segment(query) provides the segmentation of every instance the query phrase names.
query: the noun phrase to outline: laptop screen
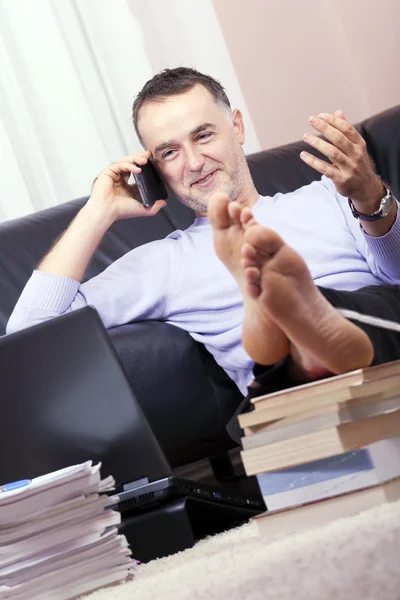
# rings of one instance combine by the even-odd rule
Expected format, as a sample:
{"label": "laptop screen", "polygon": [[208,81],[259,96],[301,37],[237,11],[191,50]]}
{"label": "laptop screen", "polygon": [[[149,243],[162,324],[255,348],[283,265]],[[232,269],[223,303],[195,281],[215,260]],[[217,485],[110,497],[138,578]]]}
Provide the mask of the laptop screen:
{"label": "laptop screen", "polygon": [[96,311],[91,307],[85,307],[21,331],[0,338],[0,483],[35,477],[64,467],[89,460],[102,462],[102,477],[112,474],[118,485],[146,478],[150,481],[170,475],[170,467],[133,393],[111,341]]}

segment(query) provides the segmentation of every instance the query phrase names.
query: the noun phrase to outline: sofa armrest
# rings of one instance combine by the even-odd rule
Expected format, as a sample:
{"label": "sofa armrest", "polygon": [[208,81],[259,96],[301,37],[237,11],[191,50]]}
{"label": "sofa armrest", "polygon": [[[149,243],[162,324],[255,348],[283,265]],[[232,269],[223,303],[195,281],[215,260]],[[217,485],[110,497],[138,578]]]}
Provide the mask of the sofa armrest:
{"label": "sofa armrest", "polygon": [[129,324],[110,329],[109,334],[116,349],[132,388],[172,467],[178,466],[220,453],[232,448],[235,444],[226,431],[225,426],[239,404],[243,397],[235,384],[202,345],[195,342],[187,332],[164,322],[147,321]]}

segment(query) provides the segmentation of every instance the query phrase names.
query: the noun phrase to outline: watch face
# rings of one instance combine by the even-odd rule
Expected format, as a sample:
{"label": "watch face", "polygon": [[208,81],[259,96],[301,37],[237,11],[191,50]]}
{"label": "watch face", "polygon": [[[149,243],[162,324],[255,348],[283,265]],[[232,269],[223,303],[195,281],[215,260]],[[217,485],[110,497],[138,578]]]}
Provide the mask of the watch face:
{"label": "watch face", "polygon": [[391,208],[393,201],[393,196],[390,194],[383,199],[381,203],[381,216],[385,218],[388,214]]}

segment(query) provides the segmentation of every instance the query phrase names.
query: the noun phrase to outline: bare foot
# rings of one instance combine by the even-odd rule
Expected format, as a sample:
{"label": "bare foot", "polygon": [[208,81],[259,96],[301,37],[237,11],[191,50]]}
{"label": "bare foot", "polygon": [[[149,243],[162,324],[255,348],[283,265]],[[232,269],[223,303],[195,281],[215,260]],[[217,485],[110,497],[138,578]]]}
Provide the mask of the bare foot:
{"label": "bare foot", "polygon": [[[370,365],[373,359],[373,346],[366,333],[339,314],[336,310],[323,296],[315,285],[303,259],[274,232],[259,225],[253,220],[248,222],[244,235],[246,243],[242,246],[242,258],[241,262],[246,282],[245,286],[241,288],[245,299],[245,314],[243,328],[243,344],[247,352],[259,364],[270,364],[269,335],[271,320],[286,335],[290,342],[290,353],[294,361],[311,379],[329,373],[339,374]],[[252,304],[245,298],[251,298]]]}
{"label": "bare foot", "polygon": [[[237,202],[231,202],[226,194],[215,193],[210,200],[207,213],[213,229],[214,245],[217,255],[236,279],[243,293],[244,301],[245,315],[258,314],[258,300],[246,292],[248,284],[241,264],[242,256],[242,248],[245,242],[244,236],[246,228],[255,223],[250,208],[242,208]],[[270,319],[261,314],[253,320],[245,320],[248,341],[252,338],[262,341],[262,364],[269,365],[274,364],[289,354],[289,340],[279,327]],[[247,349],[253,350],[255,344],[249,344]],[[262,321],[262,329],[257,331],[260,321]],[[257,357],[260,352],[256,352]],[[254,355],[250,355],[254,360]]]}
{"label": "bare foot", "polygon": [[210,222],[213,228],[214,247],[218,256],[234,276],[240,285],[244,285],[245,282],[243,270],[240,263],[241,259],[241,249],[244,243],[244,231],[245,226],[252,218],[252,214],[250,210],[243,209],[238,203],[230,201],[227,194],[219,193],[215,193],[210,200],[207,212]]}

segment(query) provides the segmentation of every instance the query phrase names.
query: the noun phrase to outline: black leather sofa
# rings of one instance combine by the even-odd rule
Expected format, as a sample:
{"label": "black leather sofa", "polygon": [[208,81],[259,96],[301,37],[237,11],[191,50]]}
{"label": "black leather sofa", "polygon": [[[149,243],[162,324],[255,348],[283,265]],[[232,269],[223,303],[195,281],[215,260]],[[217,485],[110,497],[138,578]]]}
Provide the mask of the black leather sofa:
{"label": "black leather sofa", "polygon": [[[130,382],[172,466],[176,467],[201,459],[221,454],[235,445],[226,432],[225,425],[242,399],[240,392],[203,346],[197,343],[184,331],[163,322],[150,321],[128,324],[112,329],[109,333],[121,359]],[[20,219],[0,224],[0,335],[4,334],[7,321],[18,298],[32,271],[88,198],[81,198]],[[169,198],[167,207],[152,219],[140,219],[118,222],[109,230],[88,269],[86,278],[92,278],[119,257],[133,248],[153,240],[163,238],[174,230],[188,227],[194,219],[192,212],[173,198]],[[307,147],[302,141],[248,156],[248,161],[256,187],[263,196],[292,191],[316,179],[320,176],[300,160],[299,153]],[[370,153],[380,174],[391,186],[396,196],[400,198],[400,105],[366,120],[357,126],[367,142]]]}

